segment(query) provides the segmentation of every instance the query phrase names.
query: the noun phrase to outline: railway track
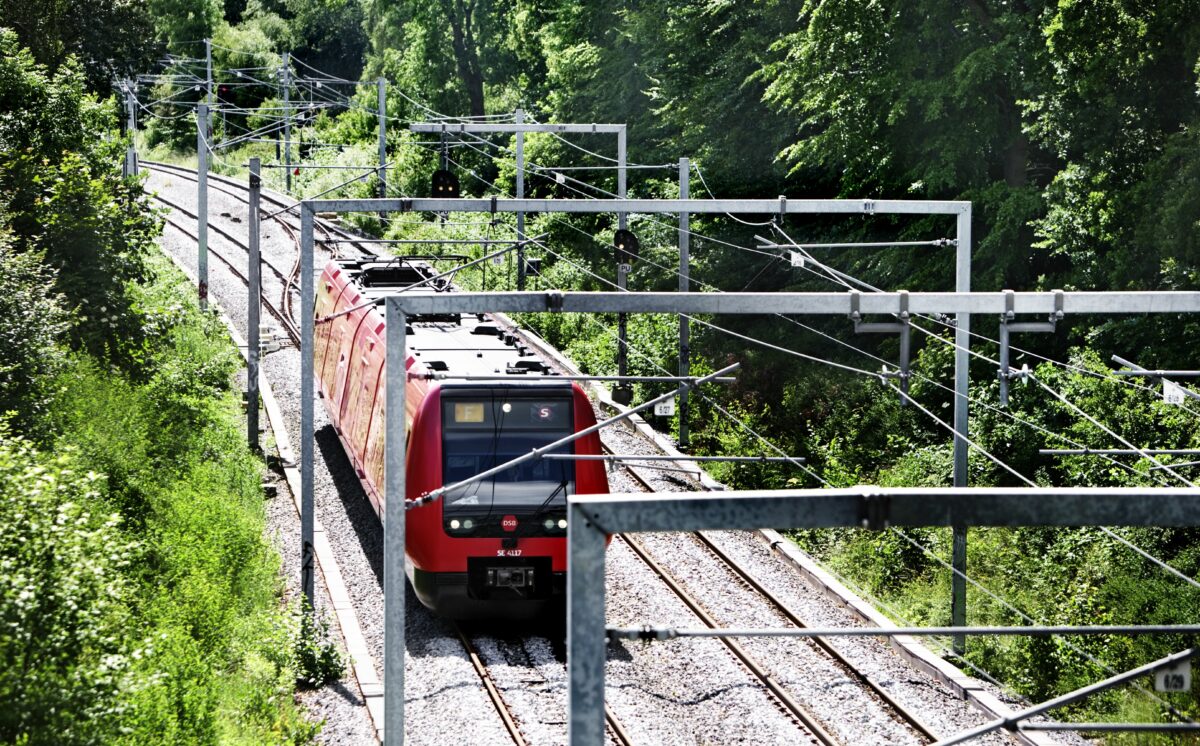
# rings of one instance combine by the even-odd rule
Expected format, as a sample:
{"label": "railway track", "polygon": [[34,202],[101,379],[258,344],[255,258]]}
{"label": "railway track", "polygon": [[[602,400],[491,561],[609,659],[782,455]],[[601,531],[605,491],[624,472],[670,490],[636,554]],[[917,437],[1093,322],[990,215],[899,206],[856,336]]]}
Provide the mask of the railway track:
{"label": "railway track", "polygon": [[[738,661],[767,690],[774,705],[817,743],[854,743],[862,741],[842,736],[839,740],[829,733],[829,714],[824,719],[806,710],[788,690],[764,665],[751,654],[732,640],[724,643]],[[505,700],[504,693],[512,689],[498,686],[485,656],[481,656],[469,637],[455,630],[474,671],[513,743],[520,744],[540,740],[521,733],[522,711],[519,707],[514,711]],[[936,741],[936,735],[914,715],[901,705],[871,676],[858,670],[849,660],[823,641],[812,643],[818,647],[860,685],[871,692],[868,696],[878,701],[914,734],[913,740],[919,742]],[[741,585],[751,589],[791,624],[803,627],[803,620],[789,609],[784,601],[776,597],[748,570],[742,567],[706,536],[697,533],[694,540],[741,581]],[[644,564],[678,595],[687,595],[684,584],[670,577],[670,569],[660,566],[637,538],[622,537],[640,563]],[[267,261],[270,272],[284,284],[284,297],[295,296],[298,261],[289,271]],[[298,339],[292,309],[277,307],[263,298],[269,312],[279,320],[294,341]],[[620,744],[631,743],[630,737],[610,709],[606,714],[610,742]],[[288,212],[273,216],[295,246],[296,240],[295,217]],[[230,180],[213,187],[248,204],[244,196],[245,184]],[[621,470],[643,488],[652,491],[656,488],[635,467],[623,465]],[[243,250],[248,249],[234,228],[232,233],[210,222],[213,231]],[[178,167],[162,167],[146,164],[158,171],[194,181],[194,173]],[[247,280],[235,264],[217,252],[212,252],[243,284]],[[690,602],[681,598],[682,602],[701,618],[705,618],[704,604],[689,596]],[[168,199],[160,197],[160,201],[194,220],[195,214]],[[196,235],[177,219],[168,218],[174,227],[195,241]],[[264,201],[282,207],[288,205],[264,195]],[[714,616],[704,621],[711,627],[722,626]],[[328,226],[321,226],[321,230],[351,235]],[[275,243],[275,261],[280,262],[281,252]],[[530,711],[526,708],[524,717],[530,717]],[[741,656],[732,648],[741,648]],[[291,221],[282,219],[283,215],[289,216]],[[630,721],[638,724],[639,717]],[[368,249],[365,253],[377,255]]]}
{"label": "railway track", "polygon": [[[822,720],[794,698],[766,667],[733,638],[719,638],[729,650],[771,693],[779,706],[811,732],[814,738],[822,744],[833,746],[842,742],[829,733]],[[931,743],[939,739],[938,734],[917,715],[895,700],[881,683],[857,668],[846,656],[820,638],[807,638],[807,642],[834,661],[840,668],[874,696],[897,718],[918,734],[922,741]],[[689,533],[716,560],[796,628],[809,626],[775,594],[758,581],[749,570],[731,557],[703,532]],[[680,582],[656,560],[642,543],[632,535],[620,534],[621,538],[652,572],[709,628],[718,629],[721,625],[705,608],[703,602],[688,593]],[[623,464],[621,469],[646,492],[654,492],[658,489],[631,465]]]}
{"label": "railway track", "polygon": [[[525,746],[532,742],[521,731],[519,713],[515,713],[505,700],[502,692],[472,640],[458,625],[453,624],[453,632],[461,644],[472,667],[512,742],[518,746]],[[299,344],[299,332],[293,316],[293,309],[290,299],[297,290],[298,261],[287,271],[264,258],[264,264],[283,286],[283,297],[290,300],[278,304],[272,303],[265,291],[261,300],[270,314],[279,320],[294,343]],[[606,713],[610,742],[619,746],[629,746],[633,743],[626,730],[610,708]],[[208,252],[243,284],[248,286],[248,279],[238,264],[210,243]],[[248,254],[248,245],[244,239],[211,220],[208,229]],[[164,195],[155,195],[155,199],[194,223],[198,217],[195,212]],[[197,241],[195,230],[173,214],[167,216],[168,223],[193,241]],[[194,173],[178,167],[162,167],[155,164],[148,166],[159,171],[194,181]],[[298,246],[296,229],[286,221],[276,216],[277,221],[294,245]],[[242,194],[226,189],[217,189],[237,198],[248,207],[248,200]],[[235,182],[231,186],[236,189],[245,189]],[[271,199],[274,204],[284,206],[280,201]]]}
{"label": "railway track", "polygon": [[[470,636],[456,623],[451,623],[455,633],[462,644],[469,659],[485,688],[489,697],[515,746],[528,746],[530,742],[521,731],[518,716],[512,710],[504,698],[499,686],[497,685]],[[633,741],[611,708],[606,705],[606,719],[610,742],[620,746],[633,746]]]}
{"label": "railway track", "polygon": [[[300,342],[300,332],[290,314],[290,303],[289,310],[285,311],[275,304],[273,304],[264,292],[261,297],[261,301],[268,313],[277,319],[294,344],[298,346]],[[209,253],[228,268],[233,275],[248,286],[250,281],[243,272],[227,257],[210,246]],[[169,216],[166,221],[174,228],[188,237],[193,241],[198,241],[195,231]],[[225,235],[227,239],[241,247],[248,252],[247,247],[210,224],[210,227]],[[166,200],[155,197],[165,204],[171,204]],[[188,214],[194,218],[195,214]],[[287,290],[285,285],[285,295]]]}
{"label": "railway track", "polygon": [[[264,189],[260,194],[261,203],[273,205],[278,209],[269,212],[263,209],[263,215],[277,222],[299,246],[297,233],[300,228],[300,218],[293,209],[298,203],[294,201],[289,202],[274,195]],[[322,242],[331,247],[352,246],[363,256],[373,257],[379,255],[370,245],[354,240],[362,238],[319,217],[314,223],[314,228],[326,236]],[[247,184],[221,175],[210,173],[208,177],[209,188],[232,197],[248,206]],[[195,170],[186,167],[151,161],[141,161],[139,165],[151,170],[183,178],[194,183],[198,180]],[[338,251],[330,249],[337,257]],[[334,240],[335,236],[344,240]],[[294,219],[295,225],[288,221]]]}

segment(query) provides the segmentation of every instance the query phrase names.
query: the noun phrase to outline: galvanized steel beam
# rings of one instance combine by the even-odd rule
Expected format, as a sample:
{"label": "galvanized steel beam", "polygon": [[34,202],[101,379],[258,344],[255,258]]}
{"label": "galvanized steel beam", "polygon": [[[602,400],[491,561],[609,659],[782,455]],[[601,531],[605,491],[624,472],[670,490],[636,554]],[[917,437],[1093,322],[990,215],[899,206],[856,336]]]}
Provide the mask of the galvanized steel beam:
{"label": "galvanized steel beam", "polygon": [[385,429],[384,570],[385,635],[384,642],[384,727],[382,739],[385,743],[402,744],[404,739],[405,608],[406,589],[405,560],[405,541],[406,519],[404,504],[406,493],[406,350],[407,316],[393,302],[386,307],[386,369],[389,373],[385,396]]}
{"label": "galvanized steel beam", "polygon": [[[547,292],[439,293],[406,293],[402,302],[405,311],[409,314],[494,312],[636,312],[640,313],[848,315],[851,311],[851,295],[843,292],[791,293],[631,293],[551,291]],[[1065,312],[1071,314],[1119,314],[1200,313],[1200,291],[1126,291],[1096,292],[1080,291],[1062,293]],[[909,312],[914,314],[1001,313],[1005,305],[1005,292],[938,293],[909,292],[907,296]],[[901,311],[902,293],[861,293],[860,309],[863,314],[897,314]],[[1056,294],[1052,292],[1019,292],[1012,297],[1017,313],[1050,313],[1054,308]]]}
{"label": "galvanized steel beam", "polygon": [[410,123],[410,130],[419,133],[470,133],[475,134],[498,133],[523,133],[530,132],[572,134],[614,134],[626,130],[627,124],[563,124],[547,123],[543,124],[521,123],[462,123],[438,122]]}
{"label": "galvanized steel beam", "polygon": [[1051,488],[1012,487],[946,488],[902,488],[858,486],[852,488],[740,491],[705,494],[700,493],[573,495],[568,500],[579,507],[592,523],[607,533],[654,531],[692,531],[722,529],[756,529],[763,526],[818,528],[845,527],[883,528],[890,526],[1139,526],[1182,527],[1200,525],[1200,489],[1143,487],[1109,488],[1077,487]]}
{"label": "galvanized steel beam", "polygon": [[343,199],[311,200],[318,212],[472,212],[617,213],[642,212],[658,214],[687,212],[693,214],[736,213],[747,214],[926,214],[956,215],[970,211],[970,203],[961,201],[873,200],[756,199],[516,199],[444,198]]}

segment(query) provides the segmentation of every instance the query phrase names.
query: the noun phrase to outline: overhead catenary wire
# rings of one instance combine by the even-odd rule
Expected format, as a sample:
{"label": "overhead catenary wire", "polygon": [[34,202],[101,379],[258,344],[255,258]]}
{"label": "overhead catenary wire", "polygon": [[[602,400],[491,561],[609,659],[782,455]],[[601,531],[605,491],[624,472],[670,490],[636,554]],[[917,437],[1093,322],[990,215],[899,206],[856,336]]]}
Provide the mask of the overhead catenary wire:
{"label": "overhead catenary wire", "polygon": [[[604,282],[608,283],[607,279],[605,278],[601,278],[598,276],[596,276],[594,272],[592,272],[588,271],[589,274],[594,276],[600,278],[602,282]],[[611,336],[611,331],[606,329],[604,330],[606,333],[610,333]],[[475,175],[473,172],[472,175]],[[478,178],[478,176],[475,177]],[[594,318],[593,321],[595,321]],[[574,264],[576,263],[571,263]],[[554,253],[553,251],[552,253]],[[578,266],[577,264],[576,266]],[[661,367],[660,365],[659,367]]]}
{"label": "overhead catenary wire", "polygon": [[[1135,548],[1135,551],[1139,551],[1140,555],[1141,554],[1149,559],[1151,559],[1162,564],[1163,566],[1168,568],[1171,567],[1165,563],[1161,563],[1161,561],[1162,560],[1158,560],[1142,550]],[[582,148],[577,148],[587,153],[596,157],[605,158],[605,157]],[[1011,467],[1009,467],[1001,461],[997,460],[992,457],[996,462],[999,465],[1011,471]],[[826,266],[821,263],[817,263],[817,265],[827,269],[831,274],[836,271],[831,268],[826,267]],[[1186,576],[1182,575],[1182,573],[1178,573],[1178,571],[1174,571],[1182,577],[1194,583],[1195,581],[1192,580]],[[839,278],[840,283],[847,287],[849,287],[848,283],[846,283],[846,281]],[[558,138],[563,140],[565,142],[573,147],[579,147],[562,138]],[[584,182],[580,182],[577,180],[573,180],[578,183],[583,184],[589,187],[590,188],[595,188],[590,185],[586,185]],[[481,138],[476,138],[488,144],[492,144],[490,142]],[[720,330],[722,329],[721,328],[710,324],[714,328]],[[750,339],[750,338],[743,336],[745,335],[739,335],[741,336],[745,339]],[[473,173],[475,172],[471,172],[474,177],[475,175],[477,179],[479,177]],[[775,345],[776,349],[780,349],[782,350],[784,348],[777,348],[779,347]],[[598,192],[599,191],[603,192],[604,191],[597,188],[596,188]],[[535,169],[539,169],[541,167],[534,166]],[[593,276],[599,277],[599,276],[593,273],[592,272]],[[857,369],[853,369],[859,372],[864,372]],[[1171,472],[1174,476],[1178,477],[1178,475]],[[926,410],[925,410],[927,414],[933,415],[930,413]],[[535,170],[533,173],[537,173],[539,171]],[[701,176],[702,184],[703,182],[703,177]],[[911,401],[911,397],[907,397],[910,401]],[[553,169],[552,169],[548,169],[546,170],[553,171]],[[700,322],[706,324],[709,322]],[[728,330],[721,330],[723,331],[729,332],[728,331]],[[707,184],[705,184],[706,190],[707,188]],[[778,228],[777,224],[775,228]],[[1016,474],[1015,470],[1013,473]],[[1117,537],[1119,538],[1124,539],[1121,537]],[[611,159],[606,159],[609,160],[613,160]],[[711,195],[711,191],[710,189],[710,193]],[[745,247],[741,247],[739,248],[743,248]],[[1055,362],[1057,361],[1053,361],[1051,362]],[[1133,549],[1132,545],[1130,545]],[[1170,568],[1171,569],[1173,570],[1173,568]],[[546,248],[548,247],[543,247]],[[899,390],[898,388],[897,391]]]}
{"label": "overhead catenary wire", "polygon": [[[1041,622],[1007,601],[967,574],[954,568],[930,550],[920,547],[940,564],[948,568],[984,593],[1015,613],[1031,624],[1037,624]],[[787,455],[767,438],[756,431],[743,421],[714,402],[702,392],[696,392],[704,399],[715,406],[720,412],[752,434],[769,448],[783,455]],[[1086,651],[1065,639],[1063,645],[1109,673],[1116,673],[1114,669]],[[1165,707],[1177,717],[1187,720],[1186,716],[1181,713],[1171,704],[1156,694],[1135,683],[1135,688]],[[806,465],[796,464],[826,487],[833,487],[828,481]],[[648,355],[634,347],[630,348],[656,368],[663,369]],[[600,329],[611,336],[613,331],[602,325]],[[978,666],[970,665],[973,670],[982,671]],[[927,412],[934,419],[940,421],[934,414]],[[942,423],[944,427],[953,428],[947,423]],[[599,324],[596,320],[586,317],[594,323]],[[899,533],[899,528],[890,529]]]}

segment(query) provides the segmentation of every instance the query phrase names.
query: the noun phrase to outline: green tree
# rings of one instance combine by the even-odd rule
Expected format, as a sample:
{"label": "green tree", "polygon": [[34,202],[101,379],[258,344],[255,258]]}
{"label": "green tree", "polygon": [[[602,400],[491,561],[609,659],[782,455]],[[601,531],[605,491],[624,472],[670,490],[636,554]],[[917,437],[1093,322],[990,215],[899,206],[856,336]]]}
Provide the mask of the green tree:
{"label": "green tree", "polygon": [[44,436],[48,412],[54,393],[54,377],[63,365],[62,338],[67,326],[67,318],[59,297],[46,292],[46,287],[53,285],[53,272],[42,263],[42,257],[34,252],[15,252],[9,232],[0,227],[0,285],[7,289],[0,296],[0,414],[8,413],[12,426],[19,432]]}
{"label": "green tree", "polygon": [[1031,143],[1025,131],[1020,102],[1032,96],[1045,76],[1039,41],[1041,8],[1034,3],[990,4],[982,0],[961,4],[875,0],[812,0],[804,5],[798,30],[782,38],[774,47],[780,57],[762,69],[770,104],[797,118],[794,140],[784,154],[798,168],[818,168],[836,176],[839,195],[971,199],[975,204],[974,285],[984,288],[1027,286],[1042,272],[1043,265],[1031,250],[1033,235],[1028,224],[1041,210],[1040,191],[1054,161]]}
{"label": "green tree", "polygon": [[117,165],[124,146],[119,140],[101,140],[95,134],[116,129],[113,110],[85,94],[82,74],[77,64],[67,61],[54,74],[37,64],[28,51],[21,48],[14,32],[0,30],[0,113],[0,175],[0,197],[12,236],[12,250],[40,255],[54,271],[54,291],[63,295],[69,308],[80,311],[69,333],[76,345],[117,360],[131,361],[137,352],[141,321],[127,286],[146,277],[145,257],[160,226],[138,183],[121,178]]}
{"label": "green tree", "polygon": [[153,41],[154,25],[145,3],[135,0],[0,0],[0,26],[14,29],[19,36],[21,44],[31,50],[35,60],[53,70],[71,56],[82,63],[89,90],[107,94],[114,79],[128,77],[141,72],[153,62],[158,51]]}

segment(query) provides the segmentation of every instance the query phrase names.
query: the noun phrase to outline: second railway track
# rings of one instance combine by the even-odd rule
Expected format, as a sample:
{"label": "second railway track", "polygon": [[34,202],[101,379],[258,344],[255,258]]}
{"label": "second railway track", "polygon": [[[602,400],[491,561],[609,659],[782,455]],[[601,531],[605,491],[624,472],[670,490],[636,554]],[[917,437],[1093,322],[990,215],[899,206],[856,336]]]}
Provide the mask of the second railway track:
{"label": "second railway track", "polygon": [[[818,742],[829,745],[845,742],[830,733],[826,723],[808,707],[790,693],[786,684],[779,681],[766,665],[748,651],[745,646],[730,638],[721,638],[728,649],[772,694],[786,711],[804,725]],[[822,639],[812,638],[807,644],[819,649],[842,668],[867,692],[882,702],[897,719],[907,724],[919,737],[919,742],[934,742],[940,737],[920,717],[897,702],[877,680],[855,667],[851,661]],[[755,578],[749,570],[727,554],[702,531],[689,534],[718,561],[793,626],[802,628],[808,625],[780,599]],[[706,610],[705,602],[689,593],[666,566],[656,560],[642,542],[632,535],[622,534],[621,538],[630,548],[697,616],[709,628],[718,629],[723,625]],[[647,493],[658,490],[631,465],[625,464],[620,468]]]}

